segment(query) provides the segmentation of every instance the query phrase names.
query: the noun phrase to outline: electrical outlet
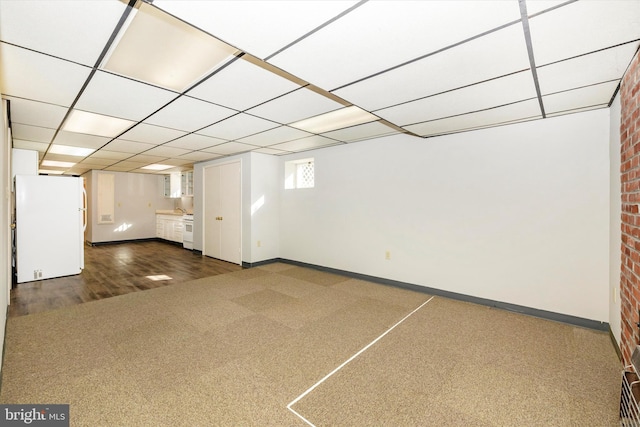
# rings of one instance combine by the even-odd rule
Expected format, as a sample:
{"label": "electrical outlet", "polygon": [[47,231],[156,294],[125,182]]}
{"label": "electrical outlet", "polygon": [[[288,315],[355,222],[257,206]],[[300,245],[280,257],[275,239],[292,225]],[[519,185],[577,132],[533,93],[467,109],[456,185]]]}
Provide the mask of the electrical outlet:
{"label": "electrical outlet", "polygon": [[390,251],[386,251],[385,254],[385,258],[386,260],[390,260],[391,258]]}
{"label": "electrical outlet", "polygon": [[257,242],[257,247],[261,247],[261,242],[259,239]]}

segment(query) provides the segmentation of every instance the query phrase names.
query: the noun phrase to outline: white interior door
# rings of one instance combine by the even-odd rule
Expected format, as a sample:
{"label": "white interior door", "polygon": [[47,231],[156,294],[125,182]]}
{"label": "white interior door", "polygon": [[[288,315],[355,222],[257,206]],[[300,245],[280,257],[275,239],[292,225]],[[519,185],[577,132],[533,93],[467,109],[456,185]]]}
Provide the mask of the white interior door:
{"label": "white interior door", "polygon": [[203,251],[204,255],[216,258],[221,258],[221,239],[220,235],[221,231],[220,223],[219,219],[220,215],[219,211],[220,207],[220,166],[204,167],[204,181],[203,226],[204,230]]}
{"label": "white interior door", "polygon": [[221,232],[221,259],[241,265],[241,196],[240,163],[232,163],[220,166],[220,175],[221,181],[220,192]]}
{"label": "white interior door", "polygon": [[204,255],[235,263],[241,265],[241,193],[240,162],[226,164],[204,168],[204,183],[203,224],[204,232],[203,251]]}

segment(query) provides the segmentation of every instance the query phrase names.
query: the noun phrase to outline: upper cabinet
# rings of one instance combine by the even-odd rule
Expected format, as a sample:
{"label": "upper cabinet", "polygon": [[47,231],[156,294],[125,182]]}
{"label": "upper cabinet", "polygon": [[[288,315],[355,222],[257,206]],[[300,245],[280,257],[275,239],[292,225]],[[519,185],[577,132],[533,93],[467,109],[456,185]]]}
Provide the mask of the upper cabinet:
{"label": "upper cabinet", "polygon": [[168,198],[193,197],[193,171],[186,171],[184,172],[175,172],[164,176],[163,196]]}
{"label": "upper cabinet", "polygon": [[189,171],[181,172],[181,196],[186,197],[193,196],[194,192],[193,193],[194,188],[193,183],[193,170]]}
{"label": "upper cabinet", "polygon": [[168,175],[164,175],[164,180],[163,193],[164,197],[169,198],[177,198],[181,197],[181,175],[179,172],[175,172]]}

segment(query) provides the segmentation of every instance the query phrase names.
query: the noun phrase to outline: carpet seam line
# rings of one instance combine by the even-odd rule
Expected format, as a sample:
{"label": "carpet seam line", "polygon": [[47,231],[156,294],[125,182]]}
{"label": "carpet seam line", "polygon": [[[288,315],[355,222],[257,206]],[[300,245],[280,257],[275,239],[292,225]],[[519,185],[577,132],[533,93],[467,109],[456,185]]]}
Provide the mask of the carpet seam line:
{"label": "carpet seam line", "polygon": [[320,380],[314,384],[287,405],[287,409],[311,426],[315,427],[313,424],[293,409],[292,406],[294,405],[310,393],[316,388],[336,373],[345,366],[355,359],[380,340],[394,329],[419,310],[433,300],[436,296],[431,296],[430,298],[405,316],[376,338],[329,373]]}

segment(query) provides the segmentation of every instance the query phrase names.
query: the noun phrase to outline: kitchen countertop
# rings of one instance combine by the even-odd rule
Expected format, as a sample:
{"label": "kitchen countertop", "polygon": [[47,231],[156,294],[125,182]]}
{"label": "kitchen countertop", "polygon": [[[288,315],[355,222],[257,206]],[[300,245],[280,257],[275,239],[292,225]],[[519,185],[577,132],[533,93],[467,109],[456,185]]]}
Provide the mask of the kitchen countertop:
{"label": "kitchen countertop", "polygon": [[192,213],[187,211],[186,213],[182,211],[178,210],[156,210],[155,214],[170,215],[180,216],[187,215],[192,215]]}

